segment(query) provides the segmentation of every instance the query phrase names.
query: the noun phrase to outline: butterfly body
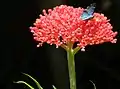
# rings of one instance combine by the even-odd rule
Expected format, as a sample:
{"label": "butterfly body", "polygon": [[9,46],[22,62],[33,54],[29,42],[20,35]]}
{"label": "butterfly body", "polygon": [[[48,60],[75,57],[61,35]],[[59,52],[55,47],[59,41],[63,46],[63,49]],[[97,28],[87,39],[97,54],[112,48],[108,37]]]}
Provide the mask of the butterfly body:
{"label": "butterfly body", "polygon": [[88,8],[84,10],[80,18],[83,20],[87,20],[93,18],[94,16],[93,15],[95,8],[95,3],[91,4],[91,5],[87,7]]}

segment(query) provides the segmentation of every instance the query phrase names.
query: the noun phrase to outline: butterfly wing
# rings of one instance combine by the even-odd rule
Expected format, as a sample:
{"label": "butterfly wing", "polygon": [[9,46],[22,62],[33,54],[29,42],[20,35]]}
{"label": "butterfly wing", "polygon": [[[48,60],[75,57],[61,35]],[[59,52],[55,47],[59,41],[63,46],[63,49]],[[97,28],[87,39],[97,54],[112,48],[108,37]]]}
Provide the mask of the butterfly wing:
{"label": "butterfly wing", "polygon": [[89,6],[88,6],[86,10],[84,10],[81,16],[82,21],[83,20],[86,20],[92,18],[93,16],[94,11],[95,9],[95,5],[97,4],[94,3],[92,4]]}
{"label": "butterfly wing", "polygon": [[84,20],[85,20],[89,19],[93,17],[93,15],[89,15],[87,11],[86,10],[84,11],[83,12],[81,16],[81,19]]}
{"label": "butterfly wing", "polygon": [[95,8],[96,4],[94,3],[92,4],[91,5],[87,7],[86,11],[87,11],[89,15],[93,15]]}

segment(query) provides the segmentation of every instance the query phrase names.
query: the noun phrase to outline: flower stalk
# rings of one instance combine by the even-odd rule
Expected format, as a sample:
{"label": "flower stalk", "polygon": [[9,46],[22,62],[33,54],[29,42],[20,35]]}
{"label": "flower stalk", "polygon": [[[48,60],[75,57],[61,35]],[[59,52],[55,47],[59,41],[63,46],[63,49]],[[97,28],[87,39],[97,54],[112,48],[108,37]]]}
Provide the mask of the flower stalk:
{"label": "flower stalk", "polygon": [[[78,48],[77,46],[75,50],[73,48],[73,43],[69,42],[67,45],[67,51],[66,49],[67,53],[68,67],[69,75],[70,89],[76,89],[76,76],[75,67],[75,63],[74,56],[80,48],[81,47]],[[62,46],[63,48],[65,47],[63,46]]]}
{"label": "flower stalk", "polygon": [[76,79],[75,66],[74,58],[73,49],[71,48],[69,48],[67,52],[67,56],[68,64],[69,78],[70,84],[70,89],[76,89]]}

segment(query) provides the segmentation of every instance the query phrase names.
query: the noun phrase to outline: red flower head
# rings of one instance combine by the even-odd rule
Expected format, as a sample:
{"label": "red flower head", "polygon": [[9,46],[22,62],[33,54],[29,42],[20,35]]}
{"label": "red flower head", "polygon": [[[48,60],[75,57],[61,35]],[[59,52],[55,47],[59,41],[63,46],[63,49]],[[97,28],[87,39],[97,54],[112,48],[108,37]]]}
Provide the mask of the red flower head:
{"label": "red flower head", "polygon": [[54,44],[57,46],[57,47],[62,45],[63,44],[67,45],[70,42],[74,44],[75,42],[79,43],[77,45],[81,47],[79,48],[83,48],[88,45],[99,44],[103,43],[104,42],[110,42],[115,43],[116,41],[117,40],[113,38],[116,36],[117,32],[113,32],[112,30],[112,26],[111,25],[107,19],[103,14],[95,13],[93,18],[88,20],[81,20],[81,18],[80,17],[84,9],[82,8],[73,8],[72,6],[60,5],[61,6],[56,6],[53,10],[51,9],[48,10],[48,14],[44,9],[43,12],[44,15],[40,15],[40,19],[39,17],[34,24],[34,27],[30,27],[32,34],[33,32],[34,38],[34,39],[40,42],[39,46],[40,45],[41,45],[45,42],[51,45]]}

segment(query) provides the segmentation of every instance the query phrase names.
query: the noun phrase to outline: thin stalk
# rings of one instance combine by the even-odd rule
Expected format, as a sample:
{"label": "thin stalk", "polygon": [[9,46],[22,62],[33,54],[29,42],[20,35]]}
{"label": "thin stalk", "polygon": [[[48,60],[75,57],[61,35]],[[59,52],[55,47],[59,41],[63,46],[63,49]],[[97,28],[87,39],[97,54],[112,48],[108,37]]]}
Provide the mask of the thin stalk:
{"label": "thin stalk", "polygon": [[74,57],[74,53],[72,47],[68,46],[70,47],[67,51],[67,55],[68,65],[69,77],[70,85],[70,89],[76,89],[76,79],[75,66]]}

